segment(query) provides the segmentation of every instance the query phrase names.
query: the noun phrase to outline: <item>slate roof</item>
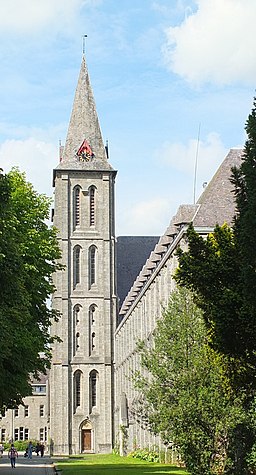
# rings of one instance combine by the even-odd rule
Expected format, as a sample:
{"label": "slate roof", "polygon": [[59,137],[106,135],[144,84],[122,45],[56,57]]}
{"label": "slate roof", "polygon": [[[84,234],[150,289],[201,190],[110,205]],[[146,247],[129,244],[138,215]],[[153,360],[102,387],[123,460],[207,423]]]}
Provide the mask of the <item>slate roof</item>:
{"label": "slate roof", "polygon": [[235,166],[238,167],[241,162],[241,158],[243,151],[242,149],[231,149],[211,180],[200,197],[197,202],[198,206],[198,211],[193,222],[195,226],[204,226],[209,227],[226,222],[231,226],[235,211],[235,204],[233,191],[234,187],[230,180],[231,168]]}
{"label": "slate roof", "polygon": [[116,246],[117,264],[117,292],[119,300],[119,305],[121,305],[129,290],[136,278],[150,253],[154,248],[159,239],[159,236],[121,236],[117,238]]}
{"label": "slate roof", "polygon": [[226,222],[231,226],[235,212],[235,206],[233,190],[233,186],[230,181],[231,171],[232,166],[239,167],[243,151],[240,149],[231,149],[213,177],[198,200],[196,204],[181,205],[176,214],[172,219],[165,233],[160,238],[154,249],[149,256],[129,291],[120,309],[119,320],[121,320],[127,312],[165,255],[168,249],[178,234],[188,223],[193,222],[194,228],[214,228],[217,223],[221,225]]}
{"label": "slate roof", "polygon": [[31,375],[30,379],[30,383],[33,385],[41,385],[46,384],[49,378],[49,371],[47,371],[46,374],[40,373],[39,378],[40,379],[38,379]]}

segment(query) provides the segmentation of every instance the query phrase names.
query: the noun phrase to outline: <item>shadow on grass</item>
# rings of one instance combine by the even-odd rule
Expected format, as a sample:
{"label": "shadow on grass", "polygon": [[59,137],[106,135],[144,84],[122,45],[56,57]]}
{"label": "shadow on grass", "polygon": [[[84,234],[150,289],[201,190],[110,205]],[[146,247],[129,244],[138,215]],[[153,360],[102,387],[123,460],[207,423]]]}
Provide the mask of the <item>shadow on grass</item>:
{"label": "shadow on grass", "polygon": [[101,464],[93,464],[89,462],[85,462],[70,460],[62,463],[58,463],[58,470],[61,470],[63,475],[78,475],[89,474],[93,473],[93,475],[105,475],[109,474],[114,475],[121,475],[125,473],[125,475],[163,474],[180,475],[188,475],[188,472],[181,468],[168,465],[145,463],[138,464],[134,463],[130,464],[109,464],[105,465]]}

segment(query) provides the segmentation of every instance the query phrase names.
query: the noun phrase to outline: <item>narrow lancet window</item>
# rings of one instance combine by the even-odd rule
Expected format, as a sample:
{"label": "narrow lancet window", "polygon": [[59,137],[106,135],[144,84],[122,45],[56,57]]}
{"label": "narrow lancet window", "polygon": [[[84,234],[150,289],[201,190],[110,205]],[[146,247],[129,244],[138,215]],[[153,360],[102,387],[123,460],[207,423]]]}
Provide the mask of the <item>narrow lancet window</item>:
{"label": "narrow lancet window", "polygon": [[89,288],[91,288],[96,282],[96,248],[95,246],[91,246],[89,249]]}
{"label": "narrow lancet window", "polygon": [[96,336],[95,331],[96,327],[96,323],[95,319],[96,315],[96,306],[97,305],[93,304],[89,307],[89,355],[91,356],[94,350],[96,350]]}
{"label": "narrow lancet window", "polygon": [[73,262],[73,279],[74,287],[75,289],[76,285],[80,283],[80,267],[81,267],[80,263],[81,249],[78,245],[74,247]]}
{"label": "narrow lancet window", "polygon": [[81,224],[81,190],[80,186],[76,186],[74,189],[73,197],[74,199],[74,228],[75,228]]}
{"label": "narrow lancet window", "polygon": [[89,319],[90,329],[95,323],[95,314],[96,308],[94,304],[90,306],[89,311]]}
{"label": "narrow lancet window", "polygon": [[80,317],[79,313],[81,308],[80,305],[76,304],[73,310],[73,354],[74,357],[80,346],[80,336],[79,329]]}
{"label": "narrow lancet window", "polygon": [[74,407],[75,411],[80,405],[81,407],[81,371],[76,371],[74,375]]}
{"label": "narrow lancet window", "polygon": [[80,349],[79,348],[79,339],[80,335],[78,331],[76,334],[76,350]]}
{"label": "narrow lancet window", "polygon": [[97,389],[98,377],[98,373],[96,370],[92,370],[90,374],[89,386],[90,390],[90,409],[92,412],[93,407],[97,406]]}
{"label": "narrow lancet window", "polygon": [[91,186],[89,190],[89,202],[90,210],[89,208],[90,216],[90,226],[95,226],[95,187]]}

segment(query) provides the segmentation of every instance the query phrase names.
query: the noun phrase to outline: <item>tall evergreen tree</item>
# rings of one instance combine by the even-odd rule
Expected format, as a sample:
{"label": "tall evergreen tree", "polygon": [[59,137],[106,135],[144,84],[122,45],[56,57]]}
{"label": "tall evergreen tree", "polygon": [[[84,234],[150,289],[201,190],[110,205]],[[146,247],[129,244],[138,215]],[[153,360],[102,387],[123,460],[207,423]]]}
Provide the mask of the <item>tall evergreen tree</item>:
{"label": "tall evergreen tree", "polygon": [[188,239],[189,247],[188,252],[178,251],[179,267],[175,277],[178,283],[193,290],[198,305],[203,310],[205,322],[208,329],[209,344],[217,351],[223,353],[229,357],[229,368],[231,381],[234,386],[245,389],[249,398],[253,398],[256,390],[256,232],[256,176],[256,104],[254,100],[253,110],[249,116],[245,127],[248,137],[244,149],[241,166],[237,168],[233,168],[231,180],[234,185],[234,191],[236,202],[236,215],[234,219],[234,225],[232,229],[225,225],[216,227],[213,233],[208,236],[206,240],[196,234],[191,224],[188,231]]}
{"label": "tall evergreen tree", "polygon": [[[236,205],[236,214],[234,222],[234,232],[237,254],[239,265],[239,273],[240,281],[239,292],[242,298],[242,304],[240,310],[240,331],[244,336],[244,342],[249,364],[252,364],[256,372],[256,231],[256,129],[256,100],[254,99],[253,109],[246,123],[246,131],[248,137],[245,144],[241,165],[239,169],[233,168],[232,181],[235,187]],[[255,375],[251,375],[256,379]]]}
{"label": "tall evergreen tree", "polygon": [[252,112],[249,116],[245,126],[247,137],[240,167],[232,169],[231,181],[234,185],[234,192],[236,203],[236,212],[232,229],[225,225],[216,227],[213,233],[208,236],[206,240],[197,235],[191,224],[188,230],[188,252],[178,249],[179,267],[175,277],[179,284],[192,290],[197,304],[203,311],[204,320],[208,331],[208,344],[215,350],[216,354],[224,354],[227,358],[226,370],[231,386],[239,394],[243,391],[245,398],[243,402],[244,409],[248,415],[247,422],[241,423],[233,433],[230,446],[231,457],[233,458],[233,468],[230,473],[239,475],[252,473],[247,465],[247,456],[251,451],[251,460],[254,465],[256,447],[252,449],[255,438],[255,411],[251,410],[256,394],[256,235],[255,231],[256,227],[256,101],[254,100]]}

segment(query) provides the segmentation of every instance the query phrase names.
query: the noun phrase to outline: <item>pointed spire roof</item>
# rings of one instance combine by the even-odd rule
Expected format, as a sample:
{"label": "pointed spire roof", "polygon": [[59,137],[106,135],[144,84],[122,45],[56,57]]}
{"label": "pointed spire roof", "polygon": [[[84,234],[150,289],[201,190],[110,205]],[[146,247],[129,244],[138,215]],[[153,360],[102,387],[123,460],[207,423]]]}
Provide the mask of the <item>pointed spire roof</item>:
{"label": "pointed spire roof", "polygon": [[69,126],[61,164],[61,168],[65,168],[73,163],[76,169],[79,162],[83,168],[94,169],[99,168],[99,164],[101,164],[100,168],[111,168],[108,163],[105,148],[102,137],[94,99],[86,63],[84,55],[83,55],[80,72],[77,85]]}

